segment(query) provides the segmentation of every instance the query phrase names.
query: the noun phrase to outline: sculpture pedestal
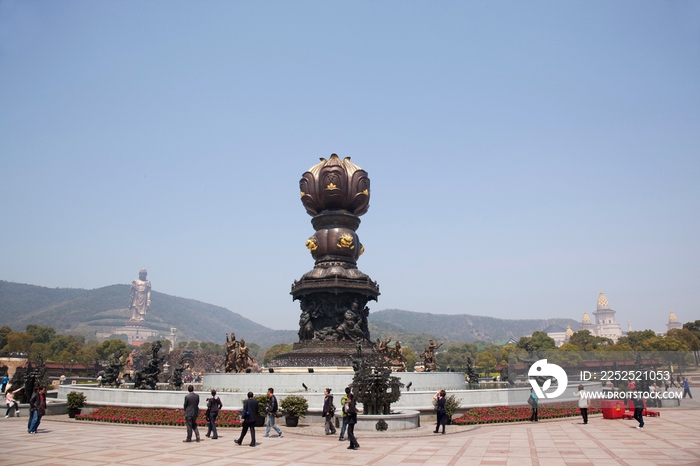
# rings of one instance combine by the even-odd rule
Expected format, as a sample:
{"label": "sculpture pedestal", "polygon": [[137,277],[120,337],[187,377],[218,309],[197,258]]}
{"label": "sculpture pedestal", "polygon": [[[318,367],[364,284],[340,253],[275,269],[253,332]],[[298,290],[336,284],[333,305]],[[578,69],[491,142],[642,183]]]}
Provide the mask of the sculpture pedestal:
{"label": "sculpture pedestal", "polygon": [[[355,342],[343,341],[313,341],[294,342],[292,351],[280,355],[274,358],[268,365],[276,371],[283,368],[290,370],[297,368],[304,369],[300,372],[306,372],[308,368],[318,369],[323,371],[327,368],[335,368],[343,367],[348,368],[351,373],[353,359],[357,354],[357,347]],[[365,346],[369,346],[369,342],[363,342]],[[337,372],[336,368],[327,372]]]}
{"label": "sculpture pedestal", "polygon": [[116,328],[113,333],[116,334],[126,334],[128,341],[128,343],[137,346],[139,346],[147,341],[149,337],[155,337],[159,336],[159,331],[149,328],[145,321],[131,321],[131,320],[126,323],[124,327]]}

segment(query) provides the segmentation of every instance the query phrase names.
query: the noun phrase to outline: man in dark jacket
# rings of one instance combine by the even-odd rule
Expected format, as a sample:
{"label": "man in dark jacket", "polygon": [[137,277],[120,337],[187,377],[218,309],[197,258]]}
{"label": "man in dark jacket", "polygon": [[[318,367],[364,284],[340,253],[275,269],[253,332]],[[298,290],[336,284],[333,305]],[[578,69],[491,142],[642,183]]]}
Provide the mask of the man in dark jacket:
{"label": "man in dark jacket", "polygon": [[244,402],[242,411],[243,417],[242,431],[238,440],[233,441],[240,446],[249,428],[251,433],[251,442],[250,446],[252,447],[256,446],[254,426],[258,420],[258,402],[253,398],[254,394],[251,392],[247,392],[248,399]]}
{"label": "man in dark jacket", "polygon": [[196,423],[196,420],[199,414],[199,395],[195,393],[193,385],[188,385],[188,395],[185,396],[184,407],[184,413],[187,430],[187,438],[182,442],[191,442],[192,432],[194,431],[196,438],[196,442],[200,442],[200,438]]}
{"label": "man in dark jacket", "polygon": [[212,397],[207,399],[207,415],[208,429],[206,437],[210,437],[210,434],[212,439],[218,439],[218,436],[216,426],[216,419],[218,412],[223,406],[220,398],[216,394],[216,390],[212,389],[211,392]]}
{"label": "man in dark jacket", "polygon": [[31,434],[36,434],[38,427],[45,412],[46,407],[45,388],[39,387],[35,388],[34,392],[30,399],[30,410],[31,414],[30,417],[31,421],[28,433]]}
{"label": "man in dark jacket", "polygon": [[638,429],[644,429],[644,421],[643,412],[645,408],[644,405],[644,400],[642,397],[642,392],[638,392],[633,395],[634,396],[633,400],[634,410],[634,419],[638,421],[639,423]]}
{"label": "man in dark jacket", "polygon": [[268,392],[269,403],[266,412],[266,432],[264,437],[269,437],[270,429],[273,428],[277,433],[280,439],[283,435],[281,429],[275,425],[275,420],[276,414],[278,410],[278,403],[276,398],[274,394],[274,389],[269,387]]}

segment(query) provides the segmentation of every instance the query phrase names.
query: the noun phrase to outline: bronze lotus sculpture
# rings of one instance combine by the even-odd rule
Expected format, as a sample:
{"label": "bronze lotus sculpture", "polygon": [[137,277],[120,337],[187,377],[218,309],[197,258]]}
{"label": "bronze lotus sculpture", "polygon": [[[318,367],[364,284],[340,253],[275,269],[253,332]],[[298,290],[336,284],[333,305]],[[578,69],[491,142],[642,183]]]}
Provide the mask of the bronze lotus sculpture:
{"label": "bronze lotus sculpture", "polygon": [[299,183],[301,200],[308,214],[312,216],[311,224],[316,232],[304,242],[315,262],[314,268],[293,283],[291,293],[293,299],[300,301],[299,341],[291,352],[279,356],[272,361],[271,366],[350,366],[357,341],[364,341],[371,345],[367,321],[369,309],[366,305],[370,300],[377,300],[380,293],[378,285],[357,268],[357,261],[365,250],[356,232],[360,224],[360,216],[368,212],[370,196],[370,182],[367,172],[351,162],[349,157],[342,159],[333,153],[329,159],[321,158],[320,162],[303,174]]}

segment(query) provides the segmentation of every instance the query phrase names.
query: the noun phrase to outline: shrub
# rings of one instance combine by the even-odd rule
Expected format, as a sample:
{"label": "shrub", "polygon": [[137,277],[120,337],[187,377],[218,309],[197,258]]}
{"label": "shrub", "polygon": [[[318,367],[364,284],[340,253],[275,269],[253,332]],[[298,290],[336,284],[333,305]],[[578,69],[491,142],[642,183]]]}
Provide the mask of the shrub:
{"label": "shrub", "polygon": [[295,395],[291,395],[284,398],[280,403],[280,405],[285,414],[286,417],[304,417],[308,410],[308,404],[307,400],[303,397]]}
{"label": "shrub", "polygon": [[80,392],[72,391],[67,394],[67,409],[80,409],[83,407],[86,400],[86,396]]}

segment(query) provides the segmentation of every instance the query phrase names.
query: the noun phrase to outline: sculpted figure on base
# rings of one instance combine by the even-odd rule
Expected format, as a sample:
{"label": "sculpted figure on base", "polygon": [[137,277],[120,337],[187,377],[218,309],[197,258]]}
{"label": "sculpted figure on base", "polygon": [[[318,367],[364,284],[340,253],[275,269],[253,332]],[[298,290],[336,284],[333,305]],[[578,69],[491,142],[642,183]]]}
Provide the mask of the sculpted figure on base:
{"label": "sculpted figure on base", "polygon": [[231,335],[231,339],[229,341],[229,336],[227,332],[226,337],[226,347],[227,353],[226,358],[225,373],[237,372],[236,361],[236,350],[238,343],[236,340],[235,334],[232,331]]}
{"label": "sculpted figure on base", "polygon": [[151,282],[146,279],[147,275],[146,269],[141,269],[139,273],[139,279],[134,280],[131,286],[130,293],[129,310],[132,312],[130,321],[144,321],[147,311],[150,307],[151,303]]}
{"label": "sculpted figure on base", "polygon": [[249,353],[249,348],[246,346],[244,338],[237,341],[234,333],[231,333],[231,339],[229,339],[229,335],[226,333],[226,346],[227,352],[225,368],[225,372],[230,373],[257,372],[262,372],[262,370],[257,362]]}
{"label": "sculpted figure on base", "polygon": [[431,372],[435,372],[437,363],[435,355],[435,350],[439,348],[443,344],[435,344],[433,340],[429,340],[429,345],[425,349],[423,354],[424,358],[424,365],[426,369]]}

